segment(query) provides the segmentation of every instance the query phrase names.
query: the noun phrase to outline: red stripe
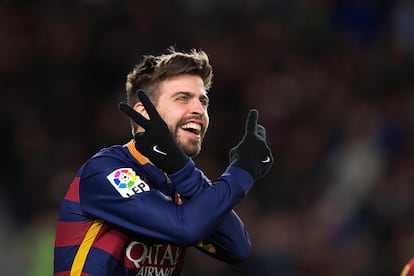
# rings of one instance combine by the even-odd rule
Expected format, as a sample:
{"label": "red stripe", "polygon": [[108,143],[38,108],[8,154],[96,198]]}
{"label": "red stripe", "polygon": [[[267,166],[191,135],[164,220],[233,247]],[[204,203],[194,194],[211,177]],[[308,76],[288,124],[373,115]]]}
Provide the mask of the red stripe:
{"label": "red stripe", "polygon": [[[71,271],[66,271],[62,272],[58,272],[54,273],[54,276],[70,276]],[[92,275],[82,272],[80,276],[90,276]]]}
{"label": "red stripe", "polygon": [[[104,251],[118,259],[120,259],[123,253],[124,248],[127,246],[128,240],[128,235],[125,233],[110,227],[108,225],[104,224],[94,242],[93,247],[98,248]],[[87,222],[58,222],[57,224],[55,246],[56,247],[79,245],[82,241],[85,235],[92,223],[91,220]]]}
{"label": "red stripe", "polygon": [[54,276],[69,276],[70,275],[70,271],[65,271],[63,272],[56,272],[55,271]]}
{"label": "red stripe", "polygon": [[88,220],[87,222],[58,222],[57,225],[56,234],[55,247],[67,246],[78,245],[81,243],[86,233],[93,222]]}
{"label": "red stripe", "polygon": [[80,177],[75,177],[73,180],[65,197],[66,200],[69,200],[74,202],[78,202],[80,201],[79,196],[79,187]]}
{"label": "red stripe", "polygon": [[98,248],[110,254],[116,258],[116,259],[120,259],[124,252],[124,250],[127,246],[128,240],[128,235],[125,233],[110,227],[108,225],[104,224],[94,242],[93,247]]}

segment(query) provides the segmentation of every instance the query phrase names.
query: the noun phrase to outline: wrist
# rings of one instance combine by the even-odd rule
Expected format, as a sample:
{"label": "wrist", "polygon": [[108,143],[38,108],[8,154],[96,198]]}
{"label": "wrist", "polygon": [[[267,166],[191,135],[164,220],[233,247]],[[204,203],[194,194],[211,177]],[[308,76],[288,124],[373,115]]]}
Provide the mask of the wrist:
{"label": "wrist", "polygon": [[181,152],[172,156],[176,157],[172,159],[164,159],[162,163],[164,163],[159,167],[165,172],[170,175],[170,174],[174,174],[184,169],[185,169],[186,166],[189,160],[191,160],[188,156]]}
{"label": "wrist", "polygon": [[226,170],[221,176],[221,178],[232,178],[232,183],[234,183],[238,185],[242,190],[244,194],[245,197],[247,194],[253,186],[254,182],[254,180],[251,174],[246,170],[237,166],[230,165]]}
{"label": "wrist", "polygon": [[176,191],[182,195],[183,196],[190,196],[195,185],[196,181],[198,177],[197,172],[194,161],[190,158],[189,157],[187,161],[185,164],[182,168],[175,172],[168,175]]}

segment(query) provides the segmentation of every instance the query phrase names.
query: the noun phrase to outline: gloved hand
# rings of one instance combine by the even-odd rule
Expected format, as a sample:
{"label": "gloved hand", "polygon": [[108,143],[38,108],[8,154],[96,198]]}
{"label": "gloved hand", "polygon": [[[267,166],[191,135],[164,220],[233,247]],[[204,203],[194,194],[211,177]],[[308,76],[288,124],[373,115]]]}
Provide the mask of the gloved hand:
{"label": "gloved hand", "polygon": [[125,103],[119,103],[118,109],[124,113],[139,125],[145,129],[145,132],[136,133],[134,137],[137,150],[142,153],[156,166],[168,174],[173,173],[184,167],[189,157],[185,153],[177,144],[170,131],[167,125],[158,113],[156,109],[147,96],[142,90],[138,90],[137,95],[148,113],[150,120],[148,120]]}
{"label": "gloved hand", "polygon": [[239,167],[250,173],[255,182],[265,176],[273,164],[273,157],[271,151],[266,142],[266,129],[261,125],[257,125],[258,117],[258,110],[251,109],[248,114],[244,135],[238,145],[231,149],[229,153],[230,165]]}

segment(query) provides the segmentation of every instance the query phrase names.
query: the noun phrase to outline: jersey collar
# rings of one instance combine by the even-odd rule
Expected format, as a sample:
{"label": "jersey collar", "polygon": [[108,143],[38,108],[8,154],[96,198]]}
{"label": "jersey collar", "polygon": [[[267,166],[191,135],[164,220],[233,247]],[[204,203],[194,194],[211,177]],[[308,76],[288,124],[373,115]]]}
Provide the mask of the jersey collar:
{"label": "jersey collar", "polygon": [[141,153],[136,149],[135,145],[135,141],[133,139],[126,144],[126,145],[130,153],[137,159],[139,163],[143,165],[149,163],[149,159],[147,158]]}

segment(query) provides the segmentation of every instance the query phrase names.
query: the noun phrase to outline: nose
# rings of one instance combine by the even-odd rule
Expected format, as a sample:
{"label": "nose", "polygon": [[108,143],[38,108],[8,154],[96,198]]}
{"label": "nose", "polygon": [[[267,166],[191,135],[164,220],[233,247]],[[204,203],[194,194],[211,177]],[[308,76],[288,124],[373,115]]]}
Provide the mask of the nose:
{"label": "nose", "polygon": [[204,115],[206,113],[206,109],[202,102],[199,101],[201,100],[195,99],[192,102],[191,109],[191,113],[200,115]]}

